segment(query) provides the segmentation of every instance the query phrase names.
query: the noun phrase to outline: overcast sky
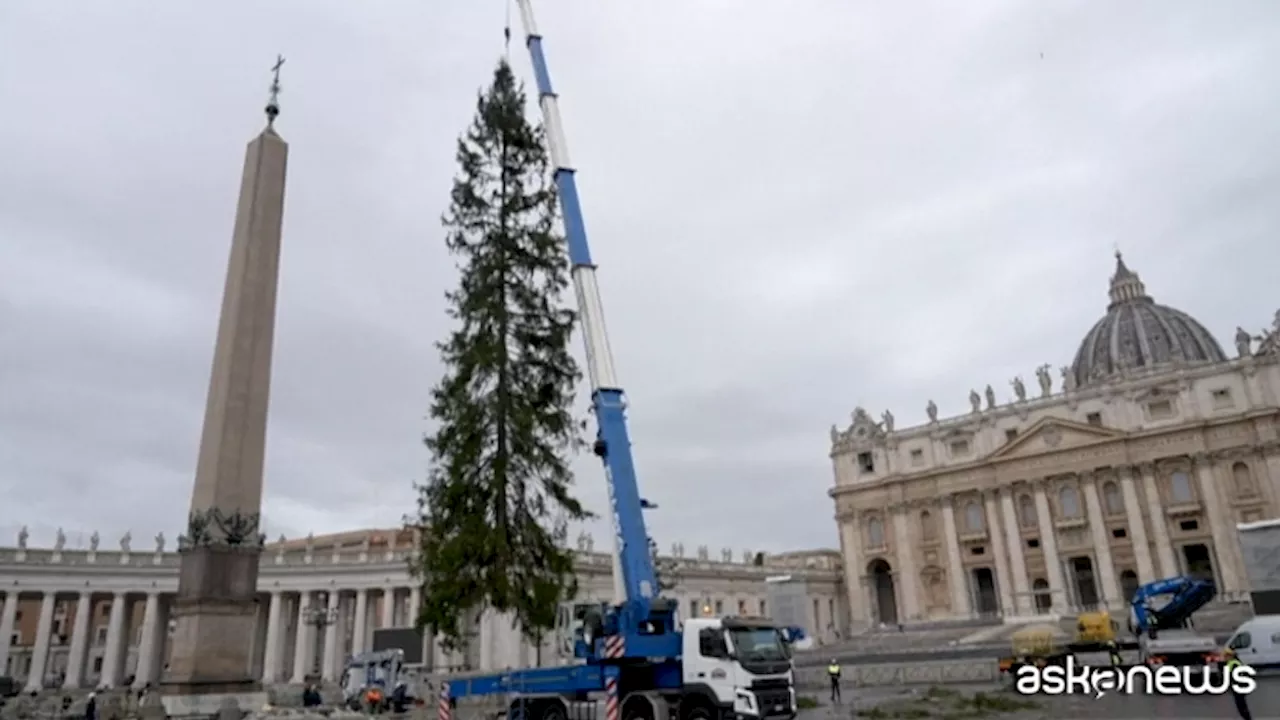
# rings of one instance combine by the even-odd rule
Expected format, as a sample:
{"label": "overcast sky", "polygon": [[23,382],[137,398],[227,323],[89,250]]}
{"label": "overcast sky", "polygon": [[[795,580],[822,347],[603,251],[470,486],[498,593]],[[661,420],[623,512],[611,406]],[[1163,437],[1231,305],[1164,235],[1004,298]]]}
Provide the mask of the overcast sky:
{"label": "overcast sky", "polygon": [[[968,390],[992,384],[1003,397],[1013,376],[1070,362],[1082,336],[1103,312],[1116,243],[1157,300],[1198,316],[1230,352],[1234,327],[1263,328],[1275,313],[1280,226],[1280,2],[1153,0],[1149,2],[754,0],[541,0],[536,7],[574,159],[620,377],[627,392],[642,494],[661,506],[649,519],[659,543],[774,550],[835,545],[828,429],[861,404],[875,415],[891,407],[901,427],[922,422],[930,398],[948,415],[966,411]],[[427,393],[442,373],[433,345],[448,331],[442,295],[457,279],[438,224],[454,171],[454,146],[502,50],[503,0],[50,3],[45,0],[6,0],[0,7],[0,545],[28,523],[34,543],[49,543],[60,525],[75,545],[97,528],[110,548],[122,532],[175,537],[185,524],[244,147],[261,128],[270,67],[277,53],[287,56],[279,132],[291,143],[264,507],[272,537],[396,525],[414,503],[413,481],[424,476]],[[604,517],[607,494],[596,461],[577,461],[580,495]],[[529,60],[516,41],[512,65],[529,80]]]}

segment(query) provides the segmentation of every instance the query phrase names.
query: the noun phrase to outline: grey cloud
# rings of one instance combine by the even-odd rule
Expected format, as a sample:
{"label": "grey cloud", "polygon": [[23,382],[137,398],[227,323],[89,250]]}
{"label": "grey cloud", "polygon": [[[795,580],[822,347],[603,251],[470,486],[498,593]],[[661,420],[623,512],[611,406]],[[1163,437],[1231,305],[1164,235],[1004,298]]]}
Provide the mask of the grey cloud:
{"label": "grey cloud", "polygon": [[[650,519],[658,541],[778,550],[835,543],[826,429],[861,404],[875,415],[892,408],[901,427],[922,421],[930,397],[947,413],[964,412],[969,388],[991,384],[1005,397],[1009,378],[1069,362],[1080,338],[1103,310],[1113,244],[1119,244],[1158,300],[1191,312],[1224,339],[1236,325],[1263,326],[1275,310],[1280,149],[1274,141],[1280,12],[1273,2],[1138,2],[1104,6],[1077,3],[923,2],[906,7],[826,1],[791,4],[666,1],[642,5],[536,4],[579,178],[618,367],[629,396],[642,493],[661,504]],[[453,171],[453,146],[502,47],[499,3],[228,2],[201,8],[121,2],[68,14],[47,3],[23,0],[4,6],[0,45],[0,171],[0,534],[26,522],[46,543],[60,524],[78,536],[176,533],[187,506],[244,144],[259,128],[271,58],[286,54],[281,131],[291,145],[266,494],[269,531],[291,535],[395,524],[413,505],[412,481],[425,471],[426,394],[441,372],[432,344],[447,331],[441,296],[455,278],[438,226]],[[606,496],[597,461],[588,455],[575,461],[581,495],[602,517],[591,528],[603,540]],[[516,41],[512,63],[527,80],[528,62]]]}

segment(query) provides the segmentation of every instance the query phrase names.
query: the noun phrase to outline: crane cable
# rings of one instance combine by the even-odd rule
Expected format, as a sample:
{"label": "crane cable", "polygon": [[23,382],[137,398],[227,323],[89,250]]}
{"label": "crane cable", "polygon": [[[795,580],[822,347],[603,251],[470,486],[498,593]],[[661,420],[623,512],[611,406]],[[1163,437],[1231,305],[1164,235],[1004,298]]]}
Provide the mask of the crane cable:
{"label": "crane cable", "polygon": [[504,56],[509,62],[510,56],[511,24],[512,4],[512,0],[507,0],[506,5],[506,15],[504,29]]}

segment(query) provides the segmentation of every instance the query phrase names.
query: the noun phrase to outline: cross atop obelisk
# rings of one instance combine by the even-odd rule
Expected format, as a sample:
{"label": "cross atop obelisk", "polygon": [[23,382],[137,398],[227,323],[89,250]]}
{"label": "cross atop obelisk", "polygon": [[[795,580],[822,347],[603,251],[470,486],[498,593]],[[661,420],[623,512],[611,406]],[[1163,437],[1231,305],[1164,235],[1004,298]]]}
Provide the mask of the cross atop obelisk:
{"label": "cross atop obelisk", "polygon": [[280,78],[280,71],[285,61],[283,56],[278,55],[276,63],[272,68],[273,78],[269,91],[269,98],[265,110],[268,120],[268,127],[273,126],[275,119],[280,115],[279,96],[281,91]]}
{"label": "cross atop obelisk", "polygon": [[250,674],[251,639],[256,622],[258,565],[263,541],[260,520],[272,353],[288,147],[272,126],[278,114],[279,72],[284,58],[278,58],[273,73],[266,128],[248,144],[235,220],[187,528],[178,546],[182,557],[178,591],[174,607],[176,622],[171,661],[163,682],[170,715],[199,714],[233,701],[243,707],[261,701],[253,695],[262,688]]}

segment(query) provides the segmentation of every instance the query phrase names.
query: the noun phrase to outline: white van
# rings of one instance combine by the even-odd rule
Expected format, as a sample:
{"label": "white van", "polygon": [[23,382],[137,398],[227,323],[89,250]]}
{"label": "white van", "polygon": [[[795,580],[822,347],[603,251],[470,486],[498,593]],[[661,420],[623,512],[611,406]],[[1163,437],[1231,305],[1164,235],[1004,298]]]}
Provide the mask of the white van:
{"label": "white van", "polygon": [[1280,667],[1280,615],[1265,615],[1255,617],[1245,622],[1236,630],[1228,641],[1226,647],[1234,651],[1239,659],[1245,664],[1255,668]]}

